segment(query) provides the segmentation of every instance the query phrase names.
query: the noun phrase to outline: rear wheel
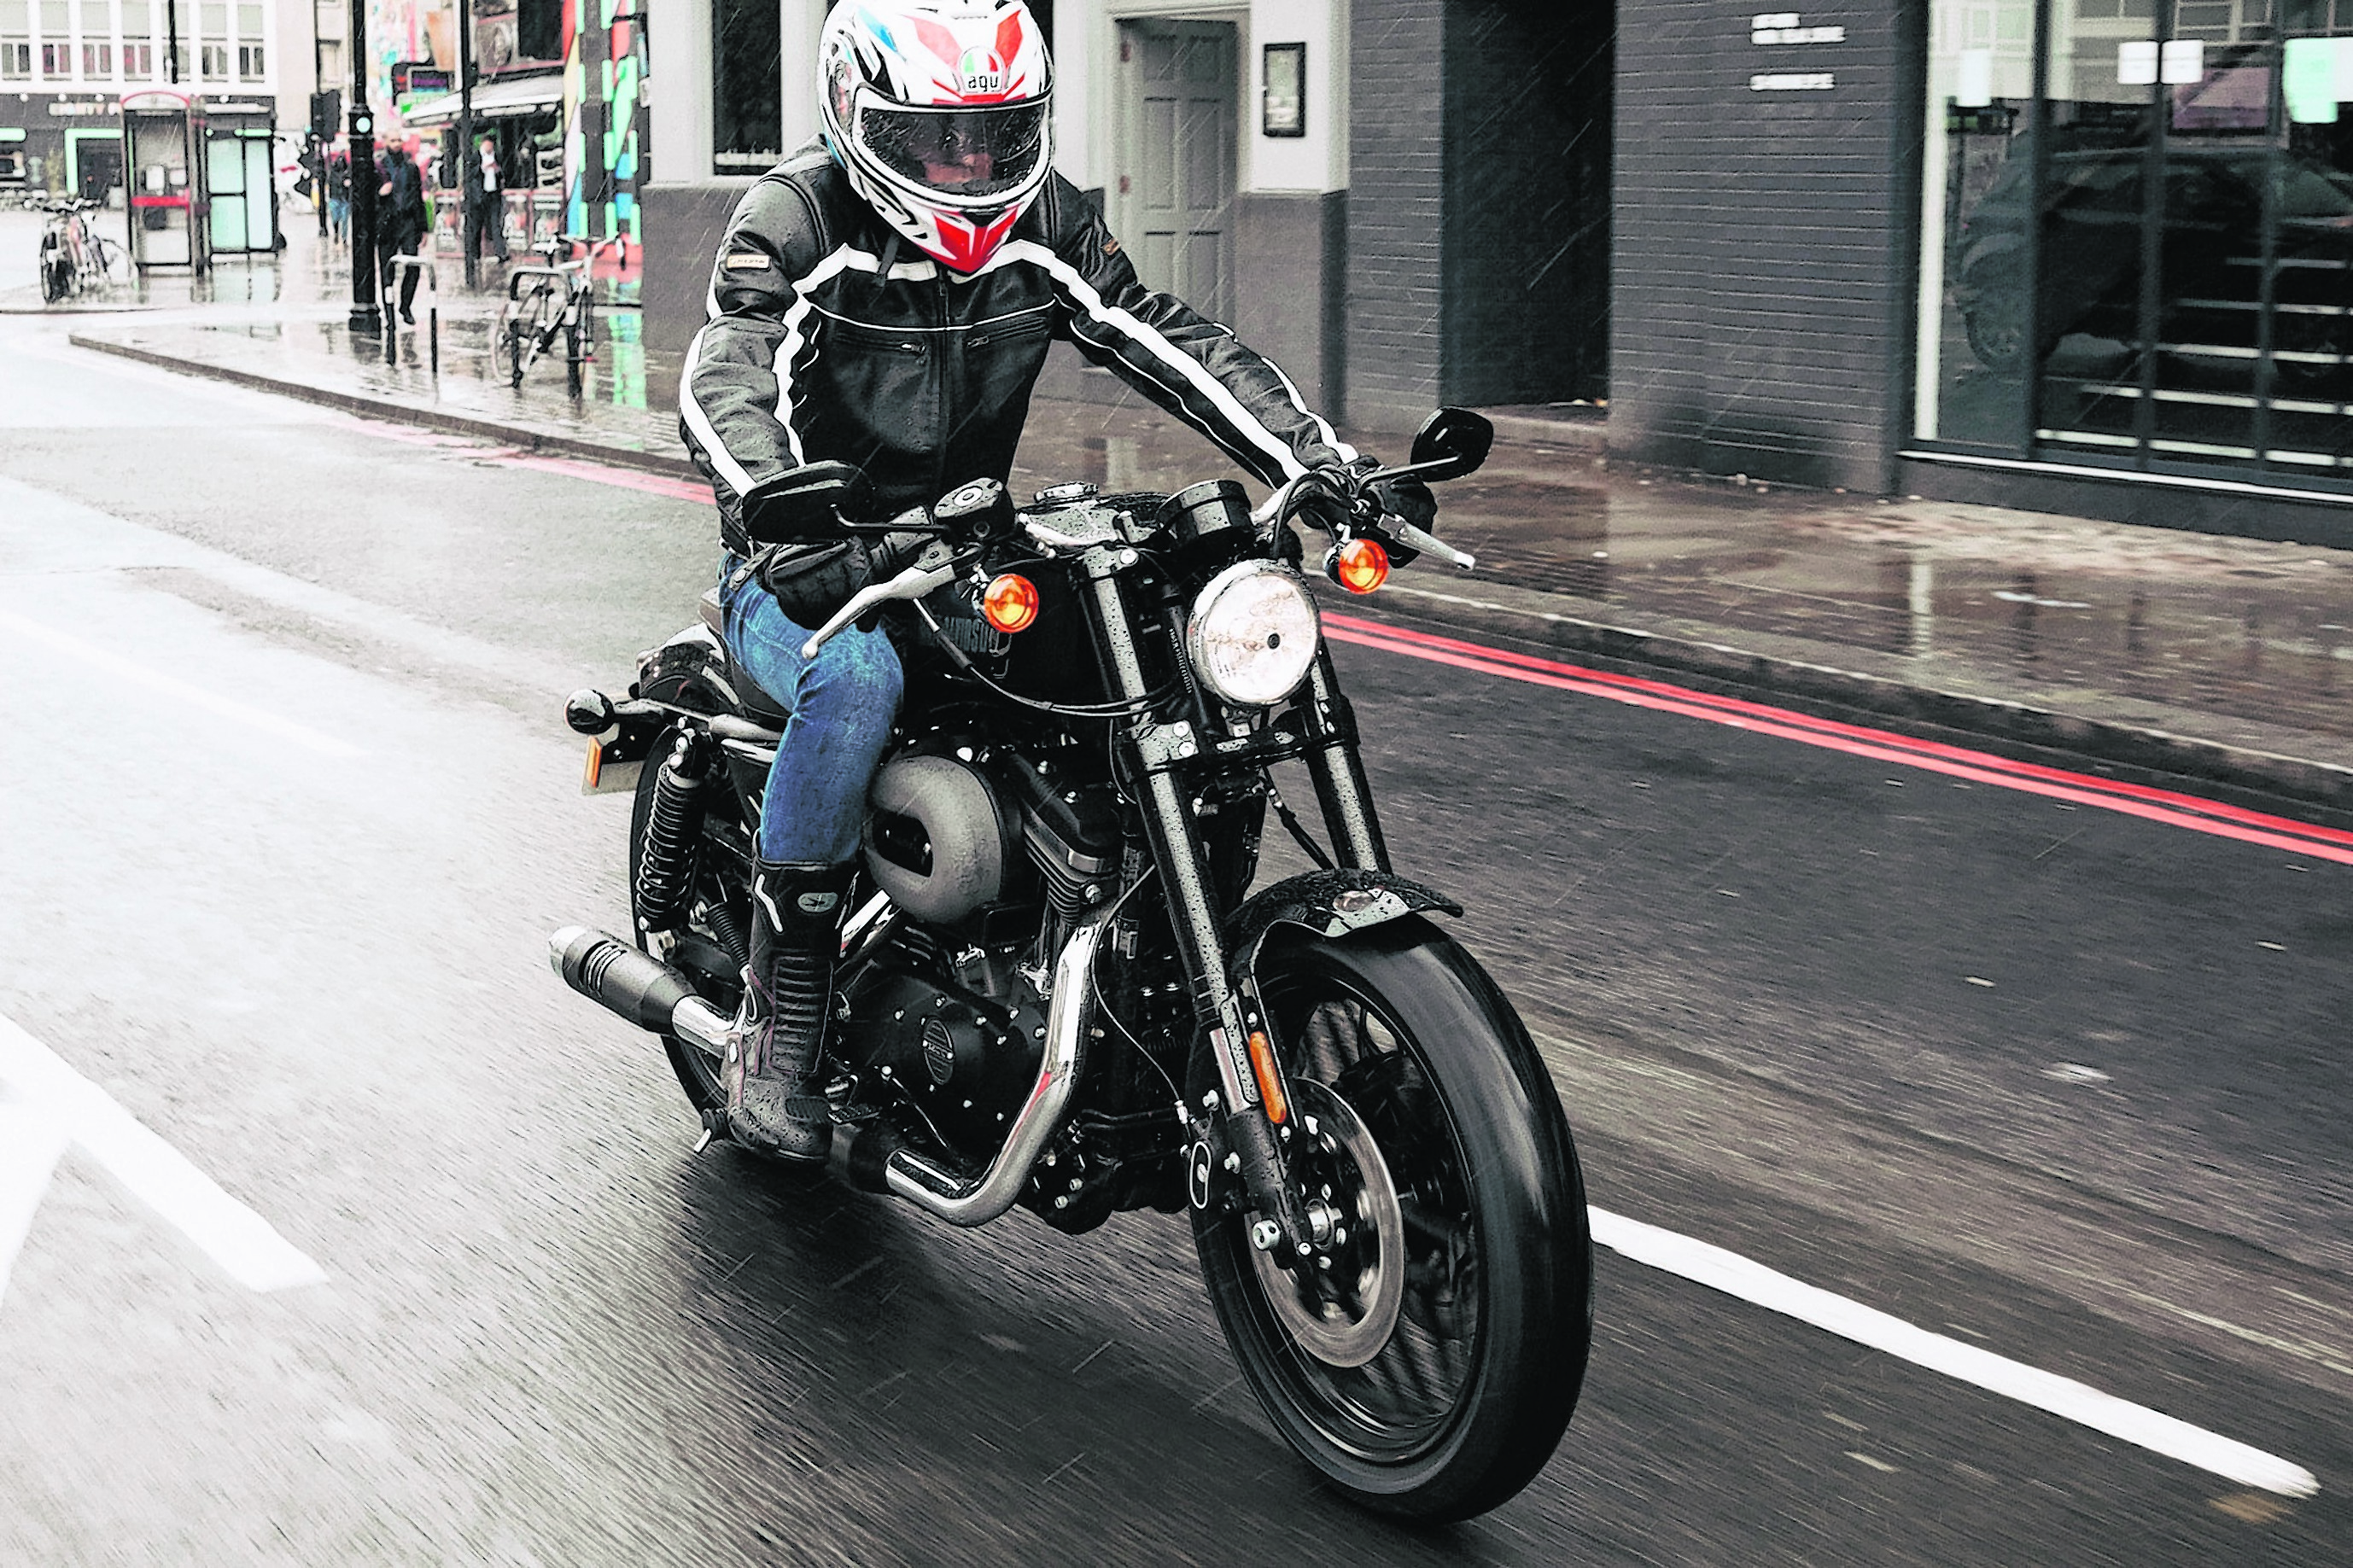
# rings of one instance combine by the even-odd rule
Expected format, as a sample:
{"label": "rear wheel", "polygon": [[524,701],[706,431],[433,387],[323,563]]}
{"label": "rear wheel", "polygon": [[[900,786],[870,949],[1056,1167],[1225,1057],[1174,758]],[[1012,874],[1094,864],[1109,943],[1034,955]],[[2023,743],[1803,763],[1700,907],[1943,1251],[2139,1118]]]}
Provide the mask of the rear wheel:
{"label": "rear wheel", "polygon": [[1371,1508],[1425,1520],[1467,1519],[1512,1497],[1547,1463],[1572,1415],[1588,1354],[1591,1321],[1591,1247],[1577,1156],[1551,1081],[1511,1006],[1464,951],[1426,921],[1409,918],[1337,943],[1316,939],[1271,952],[1260,966],[1261,989],[1281,1040],[1294,1101],[1285,1153],[1324,1239],[1315,1268],[1282,1266],[1250,1244],[1249,1215],[1195,1215],[1196,1242],[1217,1312],[1247,1379],[1284,1438],[1329,1479]]}

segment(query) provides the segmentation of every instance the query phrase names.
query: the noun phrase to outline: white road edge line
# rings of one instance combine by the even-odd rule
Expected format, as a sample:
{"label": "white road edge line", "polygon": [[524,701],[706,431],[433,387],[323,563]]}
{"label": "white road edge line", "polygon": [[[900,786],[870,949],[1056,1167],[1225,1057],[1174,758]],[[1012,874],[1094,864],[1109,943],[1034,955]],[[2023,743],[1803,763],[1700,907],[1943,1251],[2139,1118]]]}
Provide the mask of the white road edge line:
{"label": "white road edge line", "polygon": [[56,1166],[69,1141],[64,1130],[50,1119],[16,1106],[0,1103],[0,1300],[4,1300],[10,1268],[22,1246]]}
{"label": "white road edge line", "polygon": [[[326,1281],[321,1267],[286,1240],[259,1215],[227,1194],[212,1179],[15,1022],[0,1015],[0,1081],[16,1099],[12,1121],[46,1120],[58,1137],[77,1144],[248,1289],[265,1292]],[[11,1158],[0,1166],[0,1276],[4,1276],[24,1237],[9,1230]],[[27,1139],[36,1151],[42,1140]]]}
{"label": "white road edge line", "polygon": [[2320,1489],[2314,1473],[2292,1462],[2076,1382],[1918,1328],[1891,1315],[1803,1282],[1716,1246],[1597,1208],[1588,1208],[1594,1239],[1636,1262],[1670,1273],[2250,1487],[2290,1497],[2311,1497]]}
{"label": "white road edge line", "polygon": [[200,686],[148,668],[94,644],[9,612],[0,610],[0,625],[69,655],[79,662],[100,668],[181,701],[271,733],[332,757],[357,758],[366,754],[361,748],[265,710],[222,697]]}

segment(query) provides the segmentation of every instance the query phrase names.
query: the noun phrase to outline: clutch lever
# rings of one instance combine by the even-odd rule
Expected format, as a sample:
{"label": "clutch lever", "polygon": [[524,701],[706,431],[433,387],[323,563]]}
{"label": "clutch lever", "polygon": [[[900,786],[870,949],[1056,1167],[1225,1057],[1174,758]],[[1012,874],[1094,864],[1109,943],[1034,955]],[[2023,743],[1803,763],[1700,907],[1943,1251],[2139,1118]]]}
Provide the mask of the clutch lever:
{"label": "clutch lever", "polygon": [[856,594],[802,645],[801,657],[812,660],[824,644],[866,615],[888,602],[917,600],[953,581],[959,563],[955,554],[943,541],[928,545],[917,561],[886,582],[871,584]]}

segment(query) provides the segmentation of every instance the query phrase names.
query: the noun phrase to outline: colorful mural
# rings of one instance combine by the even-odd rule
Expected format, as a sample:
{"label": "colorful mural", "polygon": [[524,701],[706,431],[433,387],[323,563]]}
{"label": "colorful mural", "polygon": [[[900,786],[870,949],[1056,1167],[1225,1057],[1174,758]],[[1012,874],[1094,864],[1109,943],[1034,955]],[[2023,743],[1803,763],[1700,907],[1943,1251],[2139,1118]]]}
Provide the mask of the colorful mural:
{"label": "colorful mural", "polygon": [[[566,28],[565,164],[566,184],[566,223],[572,232],[626,237],[632,252],[640,239],[635,191],[641,175],[646,121],[644,97],[644,0],[565,0]],[[576,26],[575,14],[583,6],[595,20],[591,26]]]}

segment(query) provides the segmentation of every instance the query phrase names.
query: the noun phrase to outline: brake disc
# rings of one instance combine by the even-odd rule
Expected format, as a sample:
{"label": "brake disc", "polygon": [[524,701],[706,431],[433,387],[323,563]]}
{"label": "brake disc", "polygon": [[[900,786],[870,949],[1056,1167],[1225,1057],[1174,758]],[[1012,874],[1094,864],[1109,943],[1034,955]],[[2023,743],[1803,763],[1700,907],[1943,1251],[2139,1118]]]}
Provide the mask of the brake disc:
{"label": "brake disc", "polygon": [[1302,1197],[1313,1212],[1320,1208],[1326,1224],[1315,1255],[1287,1268],[1264,1251],[1251,1249],[1252,1265],[1274,1315],[1303,1350],[1326,1364],[1345,1368],[1362,1366],[1378,1355],[1395,1331],[1405,1292],[1408,1252],[1398,1196],[1378,1146],[1353,1109],[1329,1085],[1301,1078],[1291,1082],[1291,1115],[1309,1140],[1309,1149],[1292,1162],[1308,1188]]}

